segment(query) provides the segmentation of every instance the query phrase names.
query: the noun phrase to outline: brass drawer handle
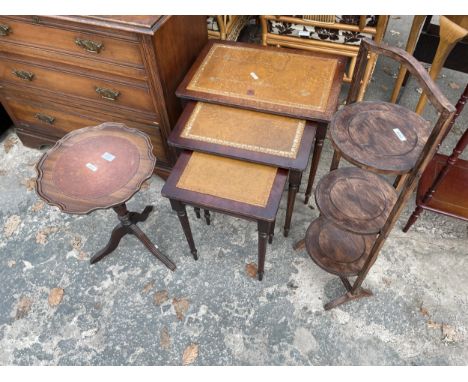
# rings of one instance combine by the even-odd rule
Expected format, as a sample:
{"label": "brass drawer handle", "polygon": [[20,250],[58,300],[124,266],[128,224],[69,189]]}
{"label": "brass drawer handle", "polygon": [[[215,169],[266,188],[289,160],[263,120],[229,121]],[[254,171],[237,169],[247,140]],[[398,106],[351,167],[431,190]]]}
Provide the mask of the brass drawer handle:
{"label": "brass drawer handle", "polygon": [[120,92],[105,88],[97,87],[96,86],[95,90],[102,98],[110,100],[115,101],[120,94]]}
{"label": "brass drawer handle", "polygon": [[15,75],[20,78],[24,80],[32,81],[34,77],[34,74],[30,72],[19,70],[14,69],[12,72]]}
{"label": "brass drawer handle", "polygon": [[43,122],[51,125],[54,123],[55,119],[56,118],[45,114],[40,113],[36,113],[35,116],[37,119]]}
{"label": "brass drawer handle", "polygon": [[75,44],[89,52],[94,53],[100,53],[100,50],[104,47],[103,43],[99,42],[95,42],[91,40],[86,40],[78,38],[75,39]]}
{"label": "brass drawer handle", "polygon": [[6,36],[10,34],[11,33],[11,29],[8,25],[4,24],[0,24],[0,36]]}

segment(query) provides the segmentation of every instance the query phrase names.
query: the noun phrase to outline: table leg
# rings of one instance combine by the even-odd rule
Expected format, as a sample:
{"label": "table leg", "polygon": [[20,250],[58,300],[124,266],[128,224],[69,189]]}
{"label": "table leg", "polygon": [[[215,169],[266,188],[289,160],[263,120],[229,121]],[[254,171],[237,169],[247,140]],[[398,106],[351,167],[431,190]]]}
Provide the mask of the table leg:
{"label": "table leg", "polygon": [[98,252],[90,259],[90,263],[93,264],[97,262],[107,255],[114,251],[118,246],[119,243],[123,236],[129,233],[128,232],[127,228],[120,223],[112,230],[111,237],[107,245],[103,249]]}
{"label": "table leg", "polygon": [[160,252],[156,247],[136,224],[137,222],[141,222],[146,220],[153,209],[153,206],[146,206],[142,213],[130,212],[128,210],[125,203],[114,207],[113,208],[117,214],[120,222],[114,229],[111,235],[111,237],[107,245],[100,251],[93,256],[90,261],[92,265],[97,262],[116,249],[122,237],[128,234],[134,234],[150,251],[153,254],[166,266],[173,271],[176,269],[176,265],[167,257]]}
{"label": "table leg", "polygon": [[258,268],[257,273],[258,279],[260,282],[263,278],[264,272],[264,267],[266,251],[268,238],[270,233],[273,222],[263,221],[259,220],[258,223]]}
{"label": "table leg", "polygon": [[271,244],[272,244],[273,240],[274,234],[275,225],[276,221],[274,221],[271,226],[271,230],[269,234],[268,243]]}
{"label": "table leg", "polygon": [[197,218],[199,219],[201,218],[200,209],[199,207],[194,207],[194,210]]}
{"label": "table leg", "polygon": [[324,139],[326,135],[327,129],[327,124],[319,123],[317,128],[315,140],[313,156],[309,175],[307,187],[305,195],[305,199],[304,203],[308,204],[317,170],[319,161],[320,159],[323,146]]}
{"label": "table leg", "polygon": [[210,225],[211,221],[211,218],[209,210],[204,209],[206,210],[204,210],[204,214],[205,220],[207,225]]}
{"label": "table leg", "polygon": [[178,217],[183,229],[185,236],[190,248],[192,255],[195,260],[198,260],[198,256],[197,251],[193,238],[189,222],[186,211],[185,205],[181,202],[176,200],[170,199],[171,207],[172,205],[173,210],[177,212]]}
{"label": "table leg", "polygon": [[286,238],[289,233],[296,195],[299,189],[301,182],[302,172],[298,171],[290,170],[289,175],[289,186],[287,206],[285,224],[283,233]]}

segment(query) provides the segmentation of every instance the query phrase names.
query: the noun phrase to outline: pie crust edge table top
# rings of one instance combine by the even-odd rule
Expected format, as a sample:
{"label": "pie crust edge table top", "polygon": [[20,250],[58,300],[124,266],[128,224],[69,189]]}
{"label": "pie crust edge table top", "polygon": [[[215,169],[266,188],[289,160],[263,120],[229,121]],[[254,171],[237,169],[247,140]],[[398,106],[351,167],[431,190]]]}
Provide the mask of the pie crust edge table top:
{"label": "pie crust edge table top", "polygon": [[121,123],[107,122],[97,126],[88,127],[73,131],[62,138],[48,151],[42,157],[35,167],[38,175],[36,182],[36,189],[39,196],[49,203],[58,207],[64,212],[76,214],[87,214],[95,210],[109,208],[123,203],[130,199],[140,188],[142,183],[152,176],[156,160],[152,152],[152,145],[147,135],[136,129],[129,128]]}
{"label": "pie crust edge table top", "polygon": [[289,169],[303,171],[307,166],[317,127],[316,123],[294,118],[232,107],[201,102],[194,102],[190,101],[186,106],[174,129],[168,139],[169,144],[179,148],[203,152]]}
{"label": "pie crust edge table top", "polygon": [[251,44],[211,40],[204,48],[176,91],[177,96],[184,98],[234,106],[310,120],[328,122],[336,109],[345,65],[345,58],[329,54],[262,46]]}

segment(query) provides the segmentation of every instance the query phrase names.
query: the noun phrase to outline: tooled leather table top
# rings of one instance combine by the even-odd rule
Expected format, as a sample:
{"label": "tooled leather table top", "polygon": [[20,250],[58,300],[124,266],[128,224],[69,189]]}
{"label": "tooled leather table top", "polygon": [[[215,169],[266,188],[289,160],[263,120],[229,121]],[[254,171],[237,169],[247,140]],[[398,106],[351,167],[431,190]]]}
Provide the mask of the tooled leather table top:
{"label": "tooled leather table top", "polygon": [[338,56],[268,47],[260,47],[249,44],[222,42],[216,42],[205,48],[177,91],[178,95],[187,98],[245,107],[313,120],[328,120],[335,110],[345,62]]}

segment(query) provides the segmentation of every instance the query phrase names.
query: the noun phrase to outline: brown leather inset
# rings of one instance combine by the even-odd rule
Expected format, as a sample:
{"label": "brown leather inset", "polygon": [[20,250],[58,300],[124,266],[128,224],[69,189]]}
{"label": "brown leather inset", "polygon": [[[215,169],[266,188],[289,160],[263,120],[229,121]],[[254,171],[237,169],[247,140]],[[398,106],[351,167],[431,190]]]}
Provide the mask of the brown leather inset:
{"label": "brown leather inset", "polygon": [[263,102],[290,107],[306,108],[325,112],[337,64],[337,60],[333,58],[311,56],[292,53],[286,50],[280,51],[261,50],[242,46],[234,46],[214,44],[187,87],[188,90],[199,91],[220,95]]}
{"label": "brown leather inset", "polygon": [[185,138],[269,154],[291,158],[296,158],[306,121],[297,119],[241,109],[198,102],[181,135]]}
{"label": "brown leather inset", "polygon": [[223,157],[196,152],[193,152],[177,184],[177,187],[184,189],[261,207],[266,207],[269,197],[277,172],[277,168],[247,162]]}

